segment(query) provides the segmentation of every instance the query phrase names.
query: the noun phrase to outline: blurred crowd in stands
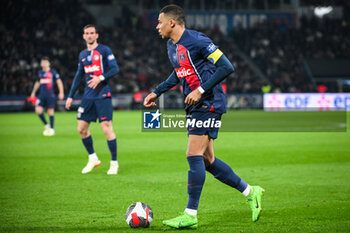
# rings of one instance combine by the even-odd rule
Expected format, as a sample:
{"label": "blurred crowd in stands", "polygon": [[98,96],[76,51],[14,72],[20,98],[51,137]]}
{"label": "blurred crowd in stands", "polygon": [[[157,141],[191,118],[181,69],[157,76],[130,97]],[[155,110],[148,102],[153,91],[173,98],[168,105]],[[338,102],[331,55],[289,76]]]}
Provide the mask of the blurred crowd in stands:
{"label": "blurred crowd in stands", "polygon": [[[233,64],[237,71],[226,80],[227,93],[261,93],[263,85],[271,85],[271,91],[278,92],[317,92],[315,85],[304,72],[303,60],[307,58],[350,58],[350,34],[349,21],[339,20],[321,20],[314,19],[302,19],[300,28],[289,28],[269,23],[264,23],[249,29],[236,29],[231,37],[226,37],[217,31],[204,31],[222,50]],[[95,19],[87,12],[77,0],[69,1],[69,8],[65,1],[40,1],[22,1],[20,8],[15,1],[6,1],[1,9],[0,36],[0,95],[30,95],[38,71],[41,56],[49,56],[51,60],[51,66],[58,71],[63,81],[66,95],[69,91],[77,66],[79,52],[86,48],[81,34],[83,26],[89,23],[95,23]],[[166,50],[166,42],[160,38],[156,30],[144,24],[142,16],[138,17],[125,8],[122,15],[113,28],[97,27],[100,37],[98,41],[111,47],[120,68],[120,73],[111,81],[112,93],[117,94],[122,93],[149,92],[172,72]],[[252,60],[267,78],[267,80],[258,77],[245,60],[238,53],[234,48],[233,43]],[[336,86],[330,86],[327,91],[338,91]]]}
{"label": "blurred crowd in stands", "polygon": [[[326,18],[321,20],[315,18],[307,19],[302,17],[300,29],[286,28],[280,25],[268,23],[263,23],[252,28],[243,30],[236,30],[234,34],[234,40],[243,51],[250,56],[268,78],[277,92],[313,92],[317,91],[315,85],[305,72],[304,61],[307,59],[350,59],[350,22],[345,20],[329,19]],[[329,93],[339,91],[336,83],[327,83]]]}

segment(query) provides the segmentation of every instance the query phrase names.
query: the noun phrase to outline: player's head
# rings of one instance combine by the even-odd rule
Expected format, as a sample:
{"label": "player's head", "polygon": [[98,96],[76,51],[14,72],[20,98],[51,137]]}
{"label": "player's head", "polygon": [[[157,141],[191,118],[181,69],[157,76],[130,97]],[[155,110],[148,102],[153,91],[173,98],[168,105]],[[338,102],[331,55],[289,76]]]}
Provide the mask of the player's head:
{"label": "player's head", "polygon": [[158,21],[156,28],[163,39],[164,38],[169,38],[174,28],[179,27],[185,27],[185,17],[184,10],[180,7],[176,5],[168,5],[164,7],[163,7],[160,12],[159,14]]}
{"label": "player's head", "polygon": [[86,42],[86,43],[90,45],[91,45],[98,41],[97,40],[99,36],[96,29],[95,25],[91,24],[87,24],[83,29],[83,38]]}
{"label": "player's head", "polygon": [[48,57],[46,56],[45,56],[41,58],[41,60],[40,64],[43,70],[46,70],[50,68],[50,61]]}

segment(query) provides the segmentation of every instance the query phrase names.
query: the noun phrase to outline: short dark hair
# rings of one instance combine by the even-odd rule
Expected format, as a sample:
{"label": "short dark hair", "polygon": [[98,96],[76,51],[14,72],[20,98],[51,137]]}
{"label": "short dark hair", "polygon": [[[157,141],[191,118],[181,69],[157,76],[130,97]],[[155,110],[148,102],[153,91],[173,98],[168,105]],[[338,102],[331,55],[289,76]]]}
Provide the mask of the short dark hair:
{"label": "short dark hair", "polygon": [[50,60],[48,56],[44,56],[40,59],[42,60],[46,60],[50,62]]}
{"label": "short dark hair", "polygon": [[95,25],[93,24],[87,24],[87,25],[83,27],[83,31],[84,33],[85,29],[92,27],[94,27],[97,34],[97,29]]}
{"label": "short dark hair", "polygon": [[166,6],[161,9],[160,13],[163,13],[167,15],[170,15],[175,18],[173,19],[177,21],[182,25],[185,25],[185,15],[184,11],[181,7],[177,5],[171,4]]}

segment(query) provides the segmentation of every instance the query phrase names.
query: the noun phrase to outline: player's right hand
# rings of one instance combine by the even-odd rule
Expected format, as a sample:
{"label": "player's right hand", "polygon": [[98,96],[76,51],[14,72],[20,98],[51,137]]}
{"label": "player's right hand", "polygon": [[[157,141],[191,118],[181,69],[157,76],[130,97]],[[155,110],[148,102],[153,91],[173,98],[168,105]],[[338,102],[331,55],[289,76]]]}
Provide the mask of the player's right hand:
{"label": "player's right hand", "polygon": [[153,92],[149,94],[144,100],[144,105],[145,107],[149,107],[156,106],[155,100],[157,99],[157,95]]}
{"label": "player's right hand", "polygon": [[68,111],[69,110],[72,104],[73,99],[71,98],[67,98],[65,107]]}

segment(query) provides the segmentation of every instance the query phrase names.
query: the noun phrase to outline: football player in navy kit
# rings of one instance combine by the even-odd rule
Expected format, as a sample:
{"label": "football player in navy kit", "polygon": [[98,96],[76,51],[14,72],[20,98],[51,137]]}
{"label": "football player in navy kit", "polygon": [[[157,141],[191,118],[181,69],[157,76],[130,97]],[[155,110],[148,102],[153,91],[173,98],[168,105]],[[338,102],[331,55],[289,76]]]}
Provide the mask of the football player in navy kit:
{"label": "football player in navy kit", "polygon": [[[55,135],[54,124],[54,114],[56,98],[54,91],[54,82],[55,80],[59,91],[58,99],[63,100],[64,98],[64,91],[63,84],[56,70],[50,68],[50,61],[48,57],[42,57],[40,64],[42,69],[38,73],[37,80],[34,85],[30,98],[33,99],[35,98],[35,94],[39,88],[40,90],[39,95],[35,104],[35,111],[43,123],[44,127],[43,136],[51,136]],[[44,115],[44,111],[45,107],[49,116],[49,120],[50,124],[48,124]]]}
{"label": "football player in navy kit", "polygon": [[79,58],[78,69],[74,78],[72,86],[66,102],[66,109],[70,109],[74,95],[80,84],[85,74],[85,87],[81,105],[79,106],[77,115],[78,125],[78,129],[83,143],[89,155],[88,163],[82,170],[83,174],[91,172],[96,167],[100,166],[101,163],[94,150],[92,137],[89,130],[90,123],[99,120],[101,127],[107,139],[107,142],[111,155],[110,167],[107,174],[112,175],[117,174],[119,166],[117,159],[117,142],[112,123],[113,111],[111,96],[111,92],[108,80],[118,73],[119,69],[115,58],[110,48],[96,42],[99,36],[94,25],[88,24],[83,29],[83,39],[85,40],[87,48],[80,53]]}
{"label": "football player in navy kit", "polygon": [[[158,24],[156,28],[162,38],[169,38],[167,43],[168,55],[174,70],[167,79],[163,82],[151,93],[144,99],[144,107],[156,106],[155,101],[160,95],[179,83],[182,85],[185,98],[185,110],[189,120],[194,121],[205,121],[209,119],[221,120],[221,115],[226,112],[226,105],[225,96],[220,83],[235,69],[220,49],[204,34],[196,31],[185,28],[185,14],[181,7],[174,5],[168,5],[161,10],[158,19]],[[189,164],[188,179],[188,201],[186,209],[180,216],[168,220],[162,221],[164,225],[175,228],[198,228],[197,211],[200,197],[206,174],[207,171],[220,181],[236,189],[245,195],[252,210],[252,217],[253,221],[257,221],[261,210],[261,198],[264,190],[258,186],[250,186],[246,182],[233,172],[230,166],[221,160],[214,156],[214,140],[218,135],[219,127],[203,127],[199,124],[194,127],[188,127],[188,143],[186,155]]]}

